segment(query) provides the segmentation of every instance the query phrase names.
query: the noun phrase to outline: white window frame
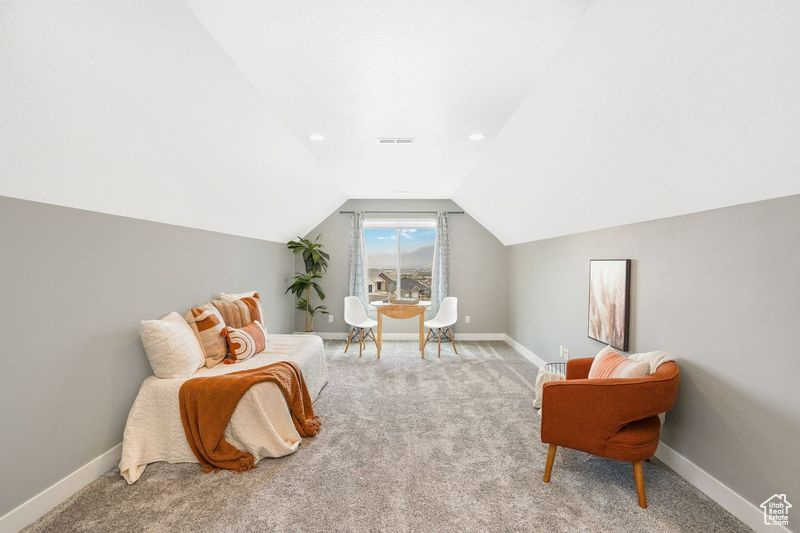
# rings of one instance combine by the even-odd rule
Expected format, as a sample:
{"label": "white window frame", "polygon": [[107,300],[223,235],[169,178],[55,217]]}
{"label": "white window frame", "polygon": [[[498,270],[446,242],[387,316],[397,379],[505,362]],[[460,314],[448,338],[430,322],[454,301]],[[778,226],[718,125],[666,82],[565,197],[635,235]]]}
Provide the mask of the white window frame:
{"label": "white window frame", "polygon": [[[436,229],[436,220],[433,218],[403,218],[399,219],[391,218],[364,218],[364,229],[379,228],[395,229],[396,233],[396,283],[395,294],[398,298],[401,297],[401,276],[400,259],[401,255],[400,248],[400,230],[404,229],[431,228]],[[369,267],[368,261],[366,261],[368,269]]]}

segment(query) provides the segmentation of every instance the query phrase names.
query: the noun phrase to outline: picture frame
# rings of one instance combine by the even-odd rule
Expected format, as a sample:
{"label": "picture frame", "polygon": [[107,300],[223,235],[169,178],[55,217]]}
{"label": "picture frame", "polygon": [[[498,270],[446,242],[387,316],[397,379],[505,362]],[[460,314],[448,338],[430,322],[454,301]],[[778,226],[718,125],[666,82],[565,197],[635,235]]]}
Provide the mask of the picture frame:
{"label": "picture frame", "polygon": [[630,336],[630,300],[631,278],[631,259],[626,259],[590,259],[589,281],[588,337],[623,351],[628,351]]}

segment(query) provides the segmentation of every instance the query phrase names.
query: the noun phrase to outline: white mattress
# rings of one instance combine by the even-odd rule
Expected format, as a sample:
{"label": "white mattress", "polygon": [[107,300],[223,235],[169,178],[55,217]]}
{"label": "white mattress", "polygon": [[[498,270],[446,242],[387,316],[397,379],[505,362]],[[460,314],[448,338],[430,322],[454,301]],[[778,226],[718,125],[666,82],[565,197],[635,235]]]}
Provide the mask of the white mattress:
{"label": "white mattress", "polygon": [[[220,364],[213,368],[202,368],[189,378],[165,379],[150,376],[143,382],[129,414],[124,432],[120,472],[128,483],[135,483],[149,463],[163,461],[172,463],[187,462],[198,462],[186,441],[179,410],[179,390],[183,382],[193,378],[219,375],[263,366],[279,361],[294,361],[300,366],[312,400],[316,400],[319,393],[328,380],[328,374],[323,343],[321,337],[308,335],[268,335],[266,351],[243,362],[232,365]],[[257,461],[265,457],[280,457],[294,452],[302,441],[294,426],[285,400],[277,384],[266,382],[254,386],[242,397],[225,431],[226,439],[233,445],[252,454]]]}

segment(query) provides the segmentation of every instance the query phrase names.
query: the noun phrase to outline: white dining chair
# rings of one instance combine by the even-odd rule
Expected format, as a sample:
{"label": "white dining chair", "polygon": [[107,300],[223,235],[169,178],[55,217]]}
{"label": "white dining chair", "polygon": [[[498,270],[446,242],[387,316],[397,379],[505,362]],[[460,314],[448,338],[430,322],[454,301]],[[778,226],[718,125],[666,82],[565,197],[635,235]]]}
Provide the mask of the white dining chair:
{"label": "white dining chair", "polygon": [[441,344],[442,340],[450,341],[456,354],[458,354],[457,348],[452,327],[458,321],[457,306],[457,297],[446,297],[441,303],[438,312],[434,318],[424,322],[425,327],[430,328],[425,341],[425,346],[432,338],[437,340],[438,348],[438,356],[441,357]]}
{"label": "white dining chair", "polygon": [[377,327],[377,321],[370,319],[365,310],[360,299],[354,296],[349,296],[344,298],[344,320],[352,329],[348,334],[345,349],[345,353],[349,349],[349,345],[353,340],[358,339],[359,345],[359,357],[361,357],[366,338],[371,338],[377,344],[372,328]]}

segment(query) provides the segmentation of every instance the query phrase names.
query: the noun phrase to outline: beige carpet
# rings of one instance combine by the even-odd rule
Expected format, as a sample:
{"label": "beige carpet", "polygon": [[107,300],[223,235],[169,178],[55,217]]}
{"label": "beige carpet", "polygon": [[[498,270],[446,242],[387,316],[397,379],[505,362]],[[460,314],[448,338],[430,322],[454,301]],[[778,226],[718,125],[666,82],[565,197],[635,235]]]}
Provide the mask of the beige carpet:
{"label": "beige carpet", "polygon": [[355,349],[345,356],[342,342],[327,342],[331,379],[315,404],[324,426],[318,438],[306,439],[294,456],[260,461],[257,469],[240,475],[227,472],[204,475],[196,464],[151,464],[137,483],[129,487],[116,472],[109,472],[32,525],[30,531],[542,531],[720,531],[748,531],[744,525],[657,460],[645,465],[650,508],[642,511],[637,505],[630,465],[560,448],[550,485],[541,483],[546,447],[538,439],[539,421],[531,406],[535,367],[502,342],[461,342],[459,357],[446,346],[441,359],[420,360],[413,342],[387,342],[381,362],[376,362],[373,344],[360,360]]}

